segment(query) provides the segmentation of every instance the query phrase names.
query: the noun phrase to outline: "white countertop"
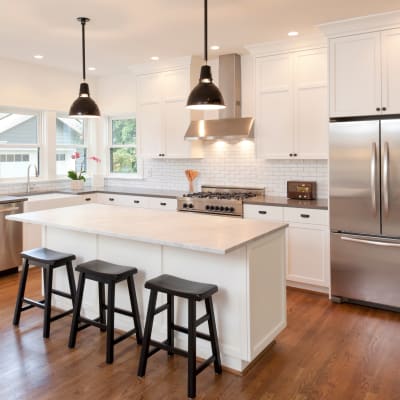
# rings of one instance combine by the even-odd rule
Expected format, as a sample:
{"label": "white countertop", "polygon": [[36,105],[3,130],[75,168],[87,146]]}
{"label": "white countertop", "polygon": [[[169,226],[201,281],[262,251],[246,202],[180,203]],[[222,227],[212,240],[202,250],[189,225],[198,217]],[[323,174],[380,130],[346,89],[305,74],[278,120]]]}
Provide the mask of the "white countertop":
{"label": "white countertop", "polygon": [[125,239],[218,254],[225,254],[252,241],[276,231],[285,228],[287,224],[237,218],[172,211],[161,211],[149,209],[135,208],[96,204],[85,204],[76,206],[10,215],[5,218],[12,220],[81,232],[97,234]]}

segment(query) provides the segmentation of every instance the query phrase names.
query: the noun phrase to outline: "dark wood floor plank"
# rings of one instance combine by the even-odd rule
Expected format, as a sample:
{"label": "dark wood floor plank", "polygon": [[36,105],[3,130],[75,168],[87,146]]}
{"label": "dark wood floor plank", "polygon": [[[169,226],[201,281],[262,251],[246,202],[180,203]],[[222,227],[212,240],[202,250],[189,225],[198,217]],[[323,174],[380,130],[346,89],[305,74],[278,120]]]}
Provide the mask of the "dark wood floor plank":
{"label": "dark wood floor plank", "polygon": [[[260,358],[244,377],[238,377],[225,372],[217,377],[211,367],[198,376],[198,399],[227,400],[400,400],[400,314],[346,304],[331,304],[326,296],[288,289],[288,327],[279,337],[276,344]],[[50,339],[44,340],[42,336],[42,311],[33,309],[22,314],[20,328],[12,327],[12,318],[18,283],[18,275],[0,277],[0,399],[25,400],[77,399],[82,400],[135,400],[160,399],[177,400],[186,398],[186,359],[178,356],[169,357],[161,351],[151,358],[145,379],[137,378],[136,373],[140,350],[132,339],[117,345],[114,364],[106,365],[104,361],[105,335],[93,328],[82,331],[75,349],[68,349],[67,344],[70,322],[69,317],[54,322]],[[40,297],[40,270],[34,268],[30,273],[27,291],[31,297]]]}

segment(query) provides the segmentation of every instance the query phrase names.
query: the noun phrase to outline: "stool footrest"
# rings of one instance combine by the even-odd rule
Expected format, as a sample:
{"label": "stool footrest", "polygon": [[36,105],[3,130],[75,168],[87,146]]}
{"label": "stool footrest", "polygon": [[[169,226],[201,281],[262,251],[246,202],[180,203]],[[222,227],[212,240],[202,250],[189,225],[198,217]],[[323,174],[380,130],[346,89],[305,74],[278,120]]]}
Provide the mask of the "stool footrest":
{"label": "stool footrest", "polygon": [[215,361],[215,356],[213,355],[206,360],[201,363],[196,369],[196,375],[198,375],[200,373],[211,364]]}
{"label": "stool footrest", "polygon": [[[172,328],[176,331],[178,331],[182,333],[188,334],[188,328],[178,325],[174,324],[173,323]],[[200,338],[204,340],[211,341],[211,336],[208,334],[204,334],[206,333],[196,331],[196,337]]]}
{"label": "stool footrest", "polygon": [[136,329],[131,329],[118,337],[114,339],[113,344],[116,344],[124,340],[125,339],[129,338],[131,336],[136,333]]}
{"label": "stool footrest", "polygon": [[45,300],[36,301],[29,298],[24,298],[23,301],[24,302],[30,305],[32,307],[26,308],[27,309],[34,307],[37,307],[43,309],[44,309],[44,302]]}
{"label": "stool footrest", "polygon": [[155,315],[164,311],[167,310],[169,305],[168,304],[168,303],[163,304],[165,305],[160,306],[154,310],[154,315]]}
{"label": "stool footrest", "polygon": [[71,310],[66,311],[51,317],[50,320],[51,322],[59,319],[63,317],[73,313],[73,309],[69,309]]}
{"label": "stool footrest", "polygon": [[205,314],[204,316],[196,320],[195,325],[196,327],[202,324],[210,319],[210,315],[209,314]]}
{"label": "stool footrest", "polygon": [[102,329],[106,328],[106,324],[100,323],[100,317],[99,317],[95,319],[91,319],[84,317],[80,316],[79,318],[79,322],[83,322],[85,323],[79,326],[78,327],[78,331],[82,330],[90,326],[94,326],[100,329]]}
{"label": "stool footrest", "polygon": [[59,296],[67,298],[72,299],[72,296],[68,293],[54,289],[52,289],[51,292],[52,294],[59,295]]}
{"label": "stool footrest", "polygon": [[133,312],[132,312],[122,309],[115,307],[114,310],[115,313],[121,314],[126,316],[133,317]]}

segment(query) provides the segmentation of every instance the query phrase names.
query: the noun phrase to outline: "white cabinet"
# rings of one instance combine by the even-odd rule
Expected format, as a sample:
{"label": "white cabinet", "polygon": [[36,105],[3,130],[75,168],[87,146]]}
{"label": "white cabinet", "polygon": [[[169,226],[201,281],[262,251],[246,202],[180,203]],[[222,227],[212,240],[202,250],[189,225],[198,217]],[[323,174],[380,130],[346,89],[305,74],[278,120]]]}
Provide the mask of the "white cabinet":
{"label": "white cabinet", "polygon": [[148,208],[149,202],[149,198],[144,196],[122,195],[116,194],[101,193],[97,193],[97,198],[96,202],[102,204],[106,204],[118,206],[126,206],[138,208]]}
{"label": "white cabinet", "polygon": [[330,285],[329,229],[328,226],[328,210],[323,210],[307,209],[287,207],[244,204],[244,217],[270,221],[287,222],[289,226],[288,229],[288,247],[287,284],[290,286],[299,286],[310,289],[318,289],[325,292]]}
{"label": "white cabinet", "polygon": [[328,105],[327,82],[327,55],[325,47],[256,58],[256,136],[257,154],[259,158],[276,159],[312,159],[327,158],[328,148]]}
{"label": "white cabinet", "polygon": [[177,211],[177,200],[174,198],[172,198],[150,197],[148,207],[153,209]]}
{"label": "white cabinet", "polygon": [[186,109],[186,102],[190,89],[190,66],[163,71],[137,75],[137,126],[140,155],[145,158],[181,158],[202,157],[201,144],[184,140],[184,136],[190,122],[190,111]]}
{"label": "white cabinet", "polygon": [[392,29],[383,31],[366,33],[330,39],[330,117],[395,114],[400,112],[400,78],[398,73],[400,66],[400,29]]}

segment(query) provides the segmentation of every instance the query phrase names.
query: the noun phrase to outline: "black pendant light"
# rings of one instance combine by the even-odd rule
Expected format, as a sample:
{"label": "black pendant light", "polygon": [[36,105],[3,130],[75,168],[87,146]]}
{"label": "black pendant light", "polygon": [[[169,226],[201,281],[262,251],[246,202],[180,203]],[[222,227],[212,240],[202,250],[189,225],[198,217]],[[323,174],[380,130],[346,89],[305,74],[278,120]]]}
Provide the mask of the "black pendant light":
{"label": "black pendant light", "polygon": [[194,87],[189,96],[186,107],[189,109],[198,110],[216,110],[225,108],[224,99],[219,89],[212,81],[211,69],[209,65],[207,65],[208,57],[208,14],[207,0],[204,0],[204,54],[205,64],[201,68],[200,77],[198,85]]}
{"label": "black pendant light", "polygon": [[69,116],[79,118],[96,118],[100,116],[100,111],[96,103],[90,96],[88,83],[85,82],[86,78],[85,48],[85,24],[91,19],[84,17],[78,17],[77,20],[81,23],[82,29],[82,53],[83,75],[83,80],[80,86],[79,95],[77,99],[72,104],[69,112]]}

